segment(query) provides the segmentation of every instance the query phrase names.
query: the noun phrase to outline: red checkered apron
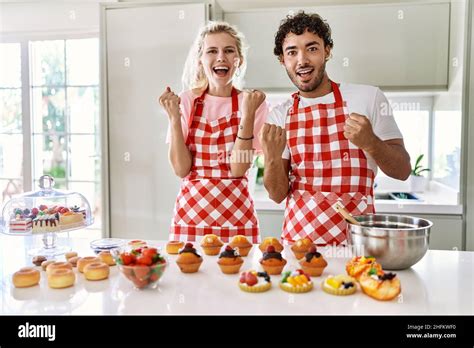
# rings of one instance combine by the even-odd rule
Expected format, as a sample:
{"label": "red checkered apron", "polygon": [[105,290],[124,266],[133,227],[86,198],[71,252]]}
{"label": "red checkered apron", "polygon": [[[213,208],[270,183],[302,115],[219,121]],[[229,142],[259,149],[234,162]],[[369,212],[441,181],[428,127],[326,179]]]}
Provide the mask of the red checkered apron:
{"label": "red checkered apron", "polygon": [[191,152],[193,161],[190,173],[182,182],[175,206],[170,232],[170,240],[195,241],[197,236],[202,236],[212,233],[218,235],[225,242],[235,235],[244,235],[250,238],[253,243],[260,243],[258,223],[254,208],[254,204],[248,192],[248,182],[246,176],[239,178],[232,177],[229,160],[235,141],[240,121],[238,114],[238,92],[233,88],[232,93],[232,115],[209,121],[202,117],[204,99],[206,91],[194,101],[194,106],[190,118],[189,132],[186,143]]}
{"label": "red checkered apron", "polygon": [[346,103],[342,98],[338,85],[331,81],[335,102],[331,104],[318,104],[299,109],[299,93],[293,94],[293,107],[289,111],[286,121],[287,141],[291,155],[290,192],[287,199],[282,237],[285,242],[291,243],[296,240],[307,237],[318,245],[334,245],[345,244],[347,224],[334,208],[335,203],[339,201],[353,215],[374,213],[373,198],[373,187],[374,173],[368,166],[367,158],[361,150],[344,137],[344,124],[349,116]]}

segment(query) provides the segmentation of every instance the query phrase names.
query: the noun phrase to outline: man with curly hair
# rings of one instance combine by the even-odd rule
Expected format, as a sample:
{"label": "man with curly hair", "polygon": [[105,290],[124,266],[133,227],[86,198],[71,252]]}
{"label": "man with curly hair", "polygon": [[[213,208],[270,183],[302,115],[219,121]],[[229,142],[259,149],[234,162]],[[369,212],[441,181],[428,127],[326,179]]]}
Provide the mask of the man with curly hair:
{"label": "man with curly hair", "polygon": [[277,106],[271,111],[261,133],[261,139],[265,160],[264,183],[271,199],[278,203],[287,198],[282,238],[285,243],[292,243],[298,239],[308,238],[318,245],[337,245],[346,243],[346,223],[334,207],[341,203],[352,215],[358,215],[374,213],[373,196],[373,182],[378,167],[389,176],[401,180],[406,180],[411,172],[410,157],[405,149],[402,136],[396,124],[387,99],[378,87],[332,82],[326,71],[326,62],[330,59],[333,46],[330,26],[318,15],[301,12],[283,20],[276,35],[274,52],[298,91],[284,103]]}

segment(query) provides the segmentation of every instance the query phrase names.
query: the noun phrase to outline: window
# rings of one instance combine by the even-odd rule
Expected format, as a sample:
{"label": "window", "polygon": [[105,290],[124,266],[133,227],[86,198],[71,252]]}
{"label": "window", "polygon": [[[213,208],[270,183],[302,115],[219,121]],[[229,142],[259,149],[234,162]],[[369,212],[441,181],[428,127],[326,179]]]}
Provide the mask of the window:
{"label": "window", "polygon": [[[8,79],[1,79],[2,94],[0,98],[2,126],[1,143],[2,148],[0,152],[2,190],[8,194],[1,198],[4,202],[8,197],[9,193],[15,190],[19,193],[27,189],[37,190],[39,177],[44,174],[52,175],[56,182],[55,188],[77,191],[85,195],[91,205],[96,221],[100,222],[100,205],[101,199],[100,186],[99,73],[99,44],[97,38],[59,40],[33,41],[22,43],[29,54],[20,59],[20,44],[1,44],[2,50],[8,52],[6,64],[2,61],[1,68],[9,71]],[[20,77],[11,76],[16,69],[20,75],[21,60],[26,58],[29,72],[21,72],[29,76],[28,86],[22,86]],[[29,101],[27,117],[23,117],[28,124],[22,125],[21,99],[23,94]],[[29,147],[27,153],[32,155],[22,161],[22,150],[23,138],[30,140],[23,143]]]}

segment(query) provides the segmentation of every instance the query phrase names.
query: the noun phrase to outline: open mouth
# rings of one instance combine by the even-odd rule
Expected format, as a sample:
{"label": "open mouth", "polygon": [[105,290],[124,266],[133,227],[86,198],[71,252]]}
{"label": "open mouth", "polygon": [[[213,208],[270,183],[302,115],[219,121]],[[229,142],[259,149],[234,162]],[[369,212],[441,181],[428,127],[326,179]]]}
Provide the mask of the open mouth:
{"label": "open mouth", "polygon": [[314,68],[306,67],[307,68],[303,68],[297,69],[296,74],[301,78],[305,80],[309,78],[313,72],[314,70]]}
{"label": "open mouth", "polygon": [[213,70],[216,75],[220,77],[225,77],[228,73],[230,69],[228,68],[230,67],[222,66],[216,66],[218,67],[214,67]]}

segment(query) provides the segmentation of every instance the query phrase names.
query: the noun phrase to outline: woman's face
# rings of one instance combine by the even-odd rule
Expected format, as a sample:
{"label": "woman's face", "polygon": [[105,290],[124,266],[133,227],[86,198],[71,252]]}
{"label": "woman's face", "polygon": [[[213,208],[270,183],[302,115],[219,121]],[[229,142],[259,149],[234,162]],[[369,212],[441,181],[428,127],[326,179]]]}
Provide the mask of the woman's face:
{"label": "woman's face", "polygon": [[203,51],[199,62],[202,64],[204,72],[211,86],[216,87],[222,87],[227,85],[232,82],[235,70],[241,65],[241,58],[238,53],[236,41],[232,36],[226,33],[214,33],[206,35],[203,45]]}

